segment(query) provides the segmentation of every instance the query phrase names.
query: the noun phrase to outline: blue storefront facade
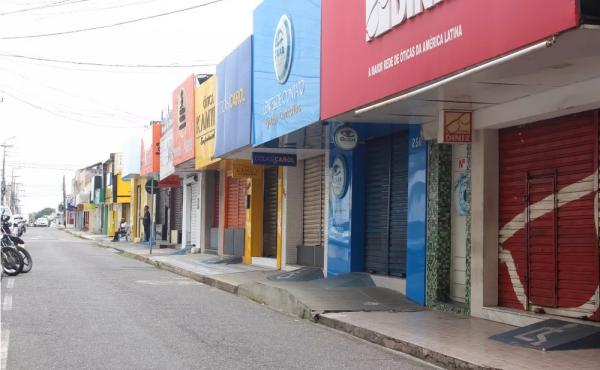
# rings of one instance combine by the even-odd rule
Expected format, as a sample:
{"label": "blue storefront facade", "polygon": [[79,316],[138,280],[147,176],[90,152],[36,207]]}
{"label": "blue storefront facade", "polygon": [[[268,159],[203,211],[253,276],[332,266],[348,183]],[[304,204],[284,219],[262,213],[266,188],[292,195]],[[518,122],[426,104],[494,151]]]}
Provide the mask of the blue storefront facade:
{"label": "blue storefront facade", "polygon": [[[328,206],[328,276],[334,276],[351,272],[370,272],[374,278],[382,277],[398,280],[385,284],[407,293],[408,297],[423,305],[425,297],[426,208],[427,144],[421,137],[421,128],[417,125],[331,122],[329,154],[330,178],[331,183]],[[394,174],[380,182],[370,170],[378,151],[386,151],[380,144],[393,137],[398,137],[400,141],[395,159],[404,164],[399,173],[391,165],[383,170],[396,173],[396,178],[405,179],[391,189],[385,190],[386,185],[395,181]],[[349,128],[356,137],[356,146],[350,150],[341,147],[335,133]],[[394,215],[382,208],[389,208],[398,194],[401,198],[393,211]],[[377,204],[379,198],[384,204]]]}
{"label": "blue storefront facade", "polygon": [[268,257],[270,249],[277,249],[277,266],[282,268],[287,265],[324,266],[324,253],[326,242],[325,202],[327,137],[325,124],[320,120],[320,81],[321,1],[293,0],[289,1],[265,0],[254,11],[253,92],[253,118],[252,141],[255,162],[265,163],[271,161],[271,165],[260,166],[264,169],[264,214],[263,257]]}

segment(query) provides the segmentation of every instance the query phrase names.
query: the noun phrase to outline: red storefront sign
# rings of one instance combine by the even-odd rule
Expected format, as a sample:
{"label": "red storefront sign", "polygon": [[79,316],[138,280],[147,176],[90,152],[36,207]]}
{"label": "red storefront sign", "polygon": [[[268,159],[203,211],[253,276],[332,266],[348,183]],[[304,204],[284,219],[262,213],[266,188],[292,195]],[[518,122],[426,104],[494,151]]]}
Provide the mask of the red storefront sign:
{"label": "red storefront sign", "polygon": [[152,122],[150,127],[146,128],[141,144],[141,157],[140,172],[141,176],[149,176],[160,173],[160,143],[161,129],[160,122]]}
{"label": "red storefront sign", "polygon": [[161,188],[178,188],[180,185],[180,177],[175,175],[172,175],[158,182],[158,187]]}
{"label": "red storefront sign", "polygon": [[173,126],[172,130],[173,138],[173,162],[175,166],[183,163],[189,160],[195,160],[195,148],[194,144],[195,140],[195,99],[194,95],[195,83],[195,76],[191,74],[173,93],[173,104],[174,110],[172,114]]}
{"label": "red storefront sign", "polygon": [[380,1],[374,0],[322,0],[322,119],[327,119],[442,77],[505,54],[576,26],[579,22],[578,0],[406,0]]}

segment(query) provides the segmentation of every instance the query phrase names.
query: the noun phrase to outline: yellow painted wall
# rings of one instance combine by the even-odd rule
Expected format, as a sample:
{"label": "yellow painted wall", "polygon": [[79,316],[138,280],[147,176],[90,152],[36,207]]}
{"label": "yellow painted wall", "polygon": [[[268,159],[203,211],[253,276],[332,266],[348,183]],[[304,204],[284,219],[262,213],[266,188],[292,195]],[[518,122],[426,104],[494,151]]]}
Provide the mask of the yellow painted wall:
{"label": "yellow painted wall", "polygon": [[140,178],[136,176],[135,178],[130,180],[130,184],[132,191],[131,199],[130,216],[129,221],[130,219],[130,225],[131,235],[134,239],[137,234],[137,228],[138,226],[136,221],[138,209],[137,207],[138,199],[137,192],[136,190],[139,183]]}
{"label": "yellow painted wall", "polygon": [[131,201],[131,183],[130,181],[126,181],[122,179],[121,174],[116,175],[117,181],[117,203],[130,203]]}
{"label": "yellow painted wall", "polygon": [[117,222],[117,212],[113,209],[114,205],[113,205],[109,207],[108,222],[108,231],[107,235],[110,237],[113,237],[115,233]]}

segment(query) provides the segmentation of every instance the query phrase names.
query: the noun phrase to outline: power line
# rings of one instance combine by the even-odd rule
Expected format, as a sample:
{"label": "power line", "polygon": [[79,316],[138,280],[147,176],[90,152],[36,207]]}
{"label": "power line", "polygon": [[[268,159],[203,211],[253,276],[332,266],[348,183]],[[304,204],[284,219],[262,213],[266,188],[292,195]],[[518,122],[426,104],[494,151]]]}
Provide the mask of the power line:
{"label": "power line", "polygon": [[212,67],[216,65],[215,63],[203,64],[190,64],[186,65],[176,64],[154,65],[144,64],[127,64],[105,63],[86,62],[67,60],[56,59],[40,57],[28,56],[18,54],[14,54],[0,53],[0,56],[7,57],[24,59],[56,63],[67,64],[81,65],[88,66],[109,67],[130,68],[182,68],[205,67]]}
{"label": "power line", "polygon": [[91,0],[61,0],[63,1],[59,1],[43,5],[39,5],[39,6],[22,9],[0,13],[0,16],[21,13],[36,10],[54,7],[61,6],[70,5],[78,3],[90,1]]}
{"label": "power line", "polygon": [[41,15],[45,18],[52,16],[68,14],[83,13],[103,11],[120,8],[128,7],[152,2],[161,1],[159,0],[143,0],[135,2],[109,6],[105,7],[100,7],[84,9],[78,9],[66,11],[56,12],[51,13],[45,16]]}
{"label": "power line", "polygon": [[2,92],[16,100],[22,103],[39,110],[49,114],[75,122],[79,124],[104,128],[127,129],[131,129],[147,127],[145,125],[135,126],[126,126],[128,127],[109,125],[105,125],[84,121],[64,115],[65,114],[55,112],[31,102],[17,96],[5,90],[1,89],[0,88],[0,92]]}
{"label": "power line", "polygon": [[90,31],[110,28],[143,21],[179,13],[189,11],[224,1],[225,0],[214,0],[209,2],[189,7],[168,12],[119,22],[107,25],[97,26],[73,30],[42,34],[0,37],[1,40],[11,40],[18,39],[37,38],[46,37],[63,35],[72,34]]}
{"label": "power line", "polygon": [[[91,98],[86,98],[76,94],[67,92],[49,85],[36,81],[37,86],[42,86],[49,89],[80,100],[88,100],[99,107],[106,107],[92,113],[80,112],[71,110],[65,105],[61,113],[66,114],[83,117],[83,118],[117,120],[131,124],[132,123],[135,125],[127,127],[139,127],[141,121],[149,122],[153,120],[152,118],[146,117],[116,108],[105,105],[97,102]],[[14,93],[18,93],[22,96],[25,95],[30,96],[31,92],[24,92],[7,85],[3,87],[11,89]],[[2,70],[15,74],[25,80],[32,82],[31,79],[17,72],[12,71],[0,68]],[[55,111],[60,106],[54,102],[53,106]]]}

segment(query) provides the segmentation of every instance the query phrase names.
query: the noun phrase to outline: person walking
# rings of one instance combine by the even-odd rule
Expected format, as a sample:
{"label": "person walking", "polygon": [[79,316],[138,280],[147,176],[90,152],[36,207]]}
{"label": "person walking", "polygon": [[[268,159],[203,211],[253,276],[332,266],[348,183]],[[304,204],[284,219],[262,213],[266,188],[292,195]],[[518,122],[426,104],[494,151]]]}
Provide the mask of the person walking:
{"label": "person walking", "polygon": [[145,242],[149,242],[150,238],[151,216],[149,211],[149,207],[146,205],[144,208],[143,224],[144,230],[144,240]]}

